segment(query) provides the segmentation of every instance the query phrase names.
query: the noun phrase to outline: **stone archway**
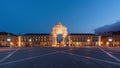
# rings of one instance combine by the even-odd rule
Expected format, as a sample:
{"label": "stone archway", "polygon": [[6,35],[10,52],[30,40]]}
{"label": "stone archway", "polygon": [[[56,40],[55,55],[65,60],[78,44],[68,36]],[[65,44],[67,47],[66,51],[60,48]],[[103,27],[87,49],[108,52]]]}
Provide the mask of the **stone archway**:
{"label": "stone archway", "polygon": [[62,41],[61,42],[62,46],[66,46],[67,40],[67,34],[68,36],[67,28],[65,26],[64,27],[60,21],[57,25],[52,28],[52,34],[51,32],[52,38],[52,46],[55,47],[59,47],[59,45],[57,45],[58,41],[57,42],[57,37],[60,33],[62,36]]}

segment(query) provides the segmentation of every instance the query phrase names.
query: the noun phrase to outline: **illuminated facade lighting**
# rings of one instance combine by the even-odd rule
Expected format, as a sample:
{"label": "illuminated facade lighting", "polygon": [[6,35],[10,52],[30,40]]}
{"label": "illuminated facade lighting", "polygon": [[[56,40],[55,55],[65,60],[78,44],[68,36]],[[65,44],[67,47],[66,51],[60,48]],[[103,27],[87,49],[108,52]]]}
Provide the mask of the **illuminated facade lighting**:
{"label": "illuminated facade lighting", "polygon": [[12,40],[9,38],[7,38],[7,41],[10,42]]}
{"label": "illuminated facade lighting", "polygon": [[29,43],[30,42],[33,40],[29,39]]}
{"label": "illuminated facade lighting", "polygon": [[18,36],[18,46],[21,47],[21,36]]}
{"label": "illuminated facade lighting", "polygon": [[111,42],[112,42],[112,38],[109,38],[108,41]]}
{"label": "illuminated facade lighting", "polygon": [[[67,31],[67,27],[66,27],[59,22],[59,23],[52,28],[52,32],[47,34],[33,34],[35,33],[28,34],[24,34],[20,36],[19,36],[9,33],[9,36],[8,33],[4,33],[2,34],[4,35],[0,34],[0,43],[2,46],[11,45],[19,47],[24,46],[22,47],[29,46],[35,46],[33,45],[37,46],[35,45],[40,46],[48,46],[48,45],[52,47],[64,47],[68,46],[69,47],[73,46],[77,47],[82,46],[107,46],[105,45],[112,46],[120,46],[120,36],[118,33],[117,36],[115,32],[115,34],[111,33],[112,34],[108,33],[104,33],[107,35],[102,34],[104,35],[99,35],[99,36],[95,34],[89,33],[70,33]],[[58,41],[57,39],[59,38],[57,38],[59,34],[62,34],[62,41]]]}
{"label": "illuminated facade lighting", "polygon": [[87,42],[90,42],[90,39],[88,39]]}

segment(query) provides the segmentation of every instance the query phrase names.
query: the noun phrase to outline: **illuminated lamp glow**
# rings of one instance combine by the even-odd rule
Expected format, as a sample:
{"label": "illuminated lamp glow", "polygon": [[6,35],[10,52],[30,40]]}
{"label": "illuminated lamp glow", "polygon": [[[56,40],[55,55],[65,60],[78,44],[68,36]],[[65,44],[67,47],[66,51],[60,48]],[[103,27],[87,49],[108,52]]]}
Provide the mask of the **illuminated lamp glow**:
{"label": "illuminated lamp glow", "polygon": [[111,38],[107,40],[110,42],[113,40]]}

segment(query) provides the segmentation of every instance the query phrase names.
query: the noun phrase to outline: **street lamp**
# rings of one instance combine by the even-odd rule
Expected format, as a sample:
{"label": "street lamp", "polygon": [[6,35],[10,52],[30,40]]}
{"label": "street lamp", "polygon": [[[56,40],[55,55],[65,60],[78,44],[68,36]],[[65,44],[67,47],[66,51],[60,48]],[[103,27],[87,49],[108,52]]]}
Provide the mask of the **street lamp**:
{"label": "street lamp", "polygon": [[87,44],[89,47],[90,42],[89,44],[90,40],[91,39],[87,39]]}
{"label": "street lamp", "polygon": [[90,42],[90,39],[88,39],[87,42]]}
{"label": "street lamp", "polygon": [[112,45],[112,43],[113,39],[111,38],[108,39],[108,40],[110,44],[108,45]]}
{"label": "street lamp", "polygon": [[7,38],[7,41],[10,42],[12,40],[9,38]]}
{"label": "street lamp", "polygon": [[29,44],[32,48],[31,44],[31,41],[33,40],[29,39]]}
{"label": "street lamp", "polygon": [[11,39],[9,38],[7,38],[7,43],[9,47],[10,45]]}
{"label": "street lamp", "polygon": [[33,40],[29,39],[29,43],[30,42]]}
{"label": "street lamp", "polygon": [[112,38],[109,38],[108,41],[111,42],[112,42]]}

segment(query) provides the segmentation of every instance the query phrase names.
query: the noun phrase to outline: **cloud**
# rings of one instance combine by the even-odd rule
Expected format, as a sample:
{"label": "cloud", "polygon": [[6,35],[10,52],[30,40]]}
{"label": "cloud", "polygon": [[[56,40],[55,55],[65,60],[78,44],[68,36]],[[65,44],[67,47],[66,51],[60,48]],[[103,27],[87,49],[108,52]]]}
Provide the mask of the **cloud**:
{"label": "cloud", "polygon": [[113,24],[109,25],[106,25],[102,27],[100,27],[94,30],[96,34],[97,32],[97,34],[100,33],[112,31],[120,31],[120,21]]}

